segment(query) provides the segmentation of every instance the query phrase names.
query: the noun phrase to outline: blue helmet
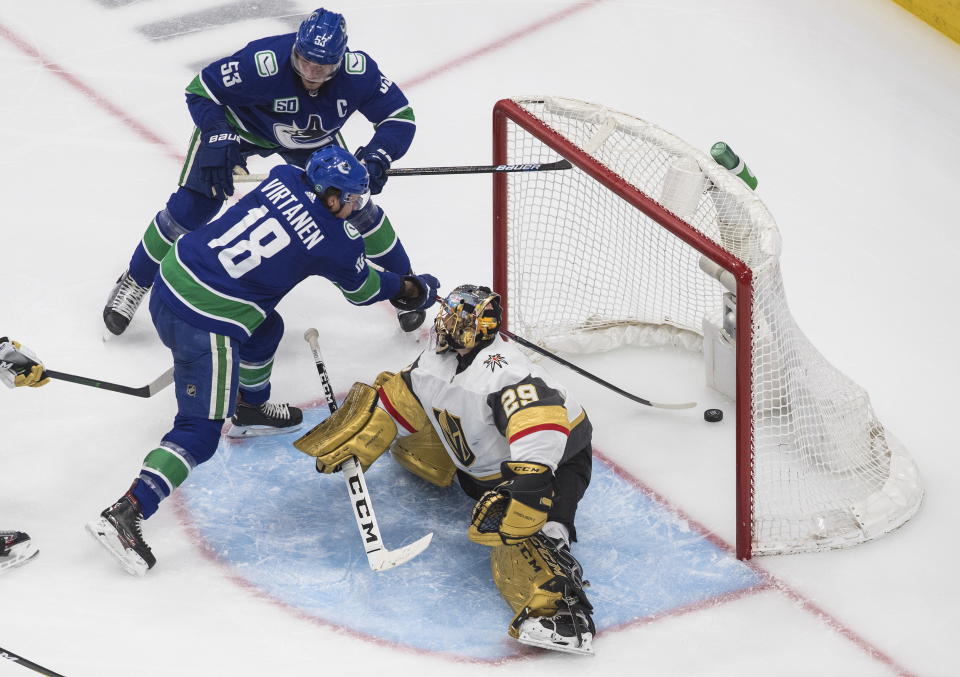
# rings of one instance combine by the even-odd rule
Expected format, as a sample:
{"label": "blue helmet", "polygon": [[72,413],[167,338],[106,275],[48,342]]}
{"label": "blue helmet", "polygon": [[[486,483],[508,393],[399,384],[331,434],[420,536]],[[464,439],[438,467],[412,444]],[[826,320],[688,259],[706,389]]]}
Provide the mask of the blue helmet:
{"label": "blue helmet", "polygon": [[302,22],[297,33],[294,48],[299,55],[308,61],[319,64],[339,64],[347,48],[347,31],[345,18],[341,14],[318,8],[306,20]]}
{"label": "blue helmet", "polygon": [[331,187],[340,190],[340,197],[343,202],[354,202],[358,209],[369,194],[369,180],[366,168],[348,151],[336,145],[327,145],[314,152],[310,157],[305,170],[307,180],[317,194],[322,195]]}

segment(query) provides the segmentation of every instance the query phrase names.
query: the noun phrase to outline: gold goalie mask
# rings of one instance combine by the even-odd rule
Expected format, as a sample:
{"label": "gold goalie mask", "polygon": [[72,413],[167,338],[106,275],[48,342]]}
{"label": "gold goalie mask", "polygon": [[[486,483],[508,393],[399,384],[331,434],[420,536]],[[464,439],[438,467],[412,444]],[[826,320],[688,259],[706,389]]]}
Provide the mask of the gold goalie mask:
{"label": "gold goalie mask", "polygon": [[494,337],[499,326],[502,313],[499,294],[493,292],[488,287],[471,285],[460,285],[440,302],[440,310],[435,320],[434,325],[438,343],[436,352],[441,353],[452,348],[456,350],[471,350],[479,343]]}

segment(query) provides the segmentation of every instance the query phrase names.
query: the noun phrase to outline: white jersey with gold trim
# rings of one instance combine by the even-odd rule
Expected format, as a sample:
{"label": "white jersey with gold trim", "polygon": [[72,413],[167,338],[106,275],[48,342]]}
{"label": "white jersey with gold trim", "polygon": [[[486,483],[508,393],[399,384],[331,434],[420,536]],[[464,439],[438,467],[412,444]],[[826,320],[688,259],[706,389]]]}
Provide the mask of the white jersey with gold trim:
{"label": "white jersey with gold trim", "polygon": [[[494,479],[499,475],[501,461],[512,460],[543,463],[554,471],[563,459],[570,431],[585,418],[583,409],[550,374],[531,362],[516,346],[497,336],[492,343],[479,351],[468,366],[458,373],[459,357],[453,350],[438,354],[428,350],[402,372],[404,380],[417,398],[455,465],[478,480]],[[399,426],[401,436],[410,432]]]}

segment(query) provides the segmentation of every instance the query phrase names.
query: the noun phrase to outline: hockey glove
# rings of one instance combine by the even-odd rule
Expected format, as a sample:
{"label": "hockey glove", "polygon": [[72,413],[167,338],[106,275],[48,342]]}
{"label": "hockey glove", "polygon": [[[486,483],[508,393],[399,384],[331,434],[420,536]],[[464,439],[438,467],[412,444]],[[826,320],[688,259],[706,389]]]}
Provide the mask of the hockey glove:
{"label": "hockey glove", "polygon": [[196,161],[200,170],[200,179],[204,194],[216,198],[223,199],[234,194],[234,185],[233,178],[235,167],[239,167],[242,173],[247,173],[245,162],[240,151],[240,137],[225,123],[224,123],[200,132],[201,142],[197,152]]}
{"label": "hockey glove", "polygon": [[411,275],[403,276],[404,283],[409,282],[417,288],[416,296],[404,295],[404,290],[408,285],[402,284],[400,293],[390,301],[393,306],[402,311],[422,310],[428,308],[435,303],[440,281],[430,273],[421,275]]}
{"label": "hockey glove", "polygon": [[515,545],[537,533],[546,522],[549,511],[553,504],[553,472],[544,464],[512,461],[506,461],[501,464],[502,475],[507,479],[491,491],[485,492],[474,508],[468,534],[470,540],[487,546]]}
{"label": "hockey glove", "polygon": [[381,192],[388,178],[387,171],[390,167],[392,160],[389,155],[385,150],[379,148],[375,149],[371,149],[361,146],[356,150],[355,157],[365,165],[369,176],[369,187],[371,195],[376,195]]}
{"label": "hockey glove", "polygon": [[19,387],[23,386],[38,387],[45,385],[49,382],[50,378],[43,378],[43,366],[39,361],[34,353],[17,342],[3,337],[0,341],[0,379],[9,387]]}

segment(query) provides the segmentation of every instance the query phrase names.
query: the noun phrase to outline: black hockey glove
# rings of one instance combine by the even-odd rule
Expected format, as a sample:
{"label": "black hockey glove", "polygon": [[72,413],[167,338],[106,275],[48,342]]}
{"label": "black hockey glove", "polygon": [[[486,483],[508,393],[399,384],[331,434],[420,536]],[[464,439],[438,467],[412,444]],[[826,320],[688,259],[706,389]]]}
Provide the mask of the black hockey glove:
{"label": "black hockey glove", "polygon": [[200,169],[200,177],[205,194],[211,197],[223,199],[234,194],[233,168],[239,166],[246,174],[246,164],[240,152],[240,138],[225,122],[223,124],[201,131],[200,146],[197,151],[196,161]]}
{"label": "black hockey glove", "polygon": [[381,192],[388,178],[387,171],[390,168],[392,160],[385,150],[379,148],[375,149],[369,149],[361,145],[356,151],[355,156],[367,169],[369,177],[369,186],[371,195],[377,195]]}
{"label": "black hockey glove", "polygon": [[406,284],[401,287],[401,291],[397,296],[390,300],[391,304],[398,309],[404,311],[422,310],[428,308],[435,303],[440,281],[430,273],[420,275],[411,275],[403,276],[404,282],[410,282],[417,287],[417,296],[402,295]]}

